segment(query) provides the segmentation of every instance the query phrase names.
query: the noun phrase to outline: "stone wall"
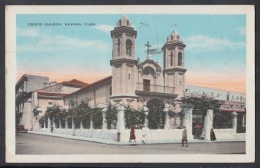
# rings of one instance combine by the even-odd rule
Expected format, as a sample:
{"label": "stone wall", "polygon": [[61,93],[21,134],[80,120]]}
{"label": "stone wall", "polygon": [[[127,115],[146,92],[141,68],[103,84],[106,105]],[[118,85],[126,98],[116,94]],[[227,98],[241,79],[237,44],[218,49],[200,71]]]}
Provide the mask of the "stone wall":
{"label": "stone wall", "polygon": [[236,133],[235,134],[234,129],[230,128],[232,129],[214,129],[215,134],[216,138],[216,140],[245,140],[245,133]]}
{"label": "stone wall", "polygon": [[[79,136],[96,139],[101,139],[112,140],[117,141],[117,130],[115,129],[109,129],[105,130],[101,129],[61,129],[57,128],[56,130],[54,127],[53,133],[74,136]],[[176,129],[166,130],[162,129],[152,130],[148,129],[147,132],[146,130],[147,134],[146,140],[149,141],[156,141],[167,140],[180,141],[181,143],[182,133],[183,129]],[[129,141],[130,133],[130,129],[125,129],[125,130],[121,132],[120,138],[120,142],[127,142]],[[135,133],[136,137],[136,141],[141,141],[142,139],[142,130],[136,128]],[[46,128],[43,128],[38,130],[40,132],[50,132],[50,129]]]}

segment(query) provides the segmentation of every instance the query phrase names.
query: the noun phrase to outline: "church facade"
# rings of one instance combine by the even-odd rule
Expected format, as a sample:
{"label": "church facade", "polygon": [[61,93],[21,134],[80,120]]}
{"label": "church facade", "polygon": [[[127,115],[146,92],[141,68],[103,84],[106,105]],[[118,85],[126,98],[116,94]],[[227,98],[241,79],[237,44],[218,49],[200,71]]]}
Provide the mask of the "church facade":
{"label": "church facade", "polygon": [[89,102],[90,107],[101,106],[107,103],[111,103],[114,104],[119,102],[123,102],[123,104],[128,105],[136,109],[141,109],[145,103],[152,99],[156,99],[163,102],[172,102],[184,96],[186,87],[185,78],[185,74],[186,70],[185,65],[185,48],[186,46],[176,31],[173,31],[167,38],[167,40],[162,48],[164,61],[162,66],[157,62],[154,61],[148,51],[146,60],[142,62],[135,56],[137,32],[133,27],[127,16],[123,16],[117,23],[111,33],[113,44],[112,56],[110,62],[112,69],[112,76],[105,78],[79,90],[69,95],[64,98],[65,105],[68,106],[71,101],[79,102],[83,100]]}

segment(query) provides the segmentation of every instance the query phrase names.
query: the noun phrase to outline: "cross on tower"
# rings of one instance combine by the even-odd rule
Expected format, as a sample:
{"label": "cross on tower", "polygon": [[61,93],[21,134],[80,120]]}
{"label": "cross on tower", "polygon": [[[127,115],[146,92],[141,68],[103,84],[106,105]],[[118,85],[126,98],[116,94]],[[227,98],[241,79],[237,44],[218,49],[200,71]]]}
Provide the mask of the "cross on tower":
{"label": "cross on tower", "polygon": [[151,45],[149,45],[149,41],[146,42],[148,43],[144,45],[147,46],[147,55],[149,55],[149,47],[151,47]]}

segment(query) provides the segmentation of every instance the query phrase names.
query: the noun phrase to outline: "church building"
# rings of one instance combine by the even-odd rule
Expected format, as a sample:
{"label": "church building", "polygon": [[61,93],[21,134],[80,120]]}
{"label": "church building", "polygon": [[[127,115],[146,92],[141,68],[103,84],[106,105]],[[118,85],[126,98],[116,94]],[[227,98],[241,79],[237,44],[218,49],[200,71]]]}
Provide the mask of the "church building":
{"label": "church building", "polygon": [[133,27],[127,16],[123,16],[117,23],[113,30],[111,32],[111,36],[113,43],[112,58],[111,56],[110,64],[112,68],[112,75],[85,87],[84,87],[77,91],[64,97],[65,106],[69,106],[70,101],[75,101],[79,103],[83,100],[89,102],[90,107],[101,106],[107,103],[111,103],[114,104],[119,102],[123,102],[123,104],[128,105],[136,109],[141,109],[144,103],[152,99],[156,99],[163,102],[172,102],[184,96],[186,87],[185,84],[185,73],[187,69],[185,67],[185,45],[176,31],[173,31],[167,38],[167,40],[162,48],[164,61],[162,66],[157,62],[154,61],[149,53],[149,43],[147,44],[148,52],[146,60],[142,62],[136,58],[136,44],[137,32]]}

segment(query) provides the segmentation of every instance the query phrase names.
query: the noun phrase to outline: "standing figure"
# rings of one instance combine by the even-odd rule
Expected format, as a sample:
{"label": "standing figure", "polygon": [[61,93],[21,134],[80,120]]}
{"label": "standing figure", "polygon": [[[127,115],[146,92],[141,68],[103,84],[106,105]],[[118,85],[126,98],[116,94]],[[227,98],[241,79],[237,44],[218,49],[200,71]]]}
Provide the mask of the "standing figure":
{"label": "standing figure", "polygon": [[132,142],[133,139],[136,143],[136,140],[134,139],[136,139],[134,126],[131,126],[130,133],[130,137],[129,142]]}
{"label": "standing figure", "polygon": [[215,141],[216,139],[216,137],[213,129],[211,129],[210,136],[211,141]]}
{"label": "standing figure", "polygon": [[142,142],[145,143],[147,135],[147,128],[146,130],[145,126],[143,126],[142,131]]}
{"label": "standing figure", "polygon": [[187,133],[187,130],[185,126],[184,129],[182,133],[182,148],[184,146],[184,142],[186,142],[186,147],[188,147]]}

